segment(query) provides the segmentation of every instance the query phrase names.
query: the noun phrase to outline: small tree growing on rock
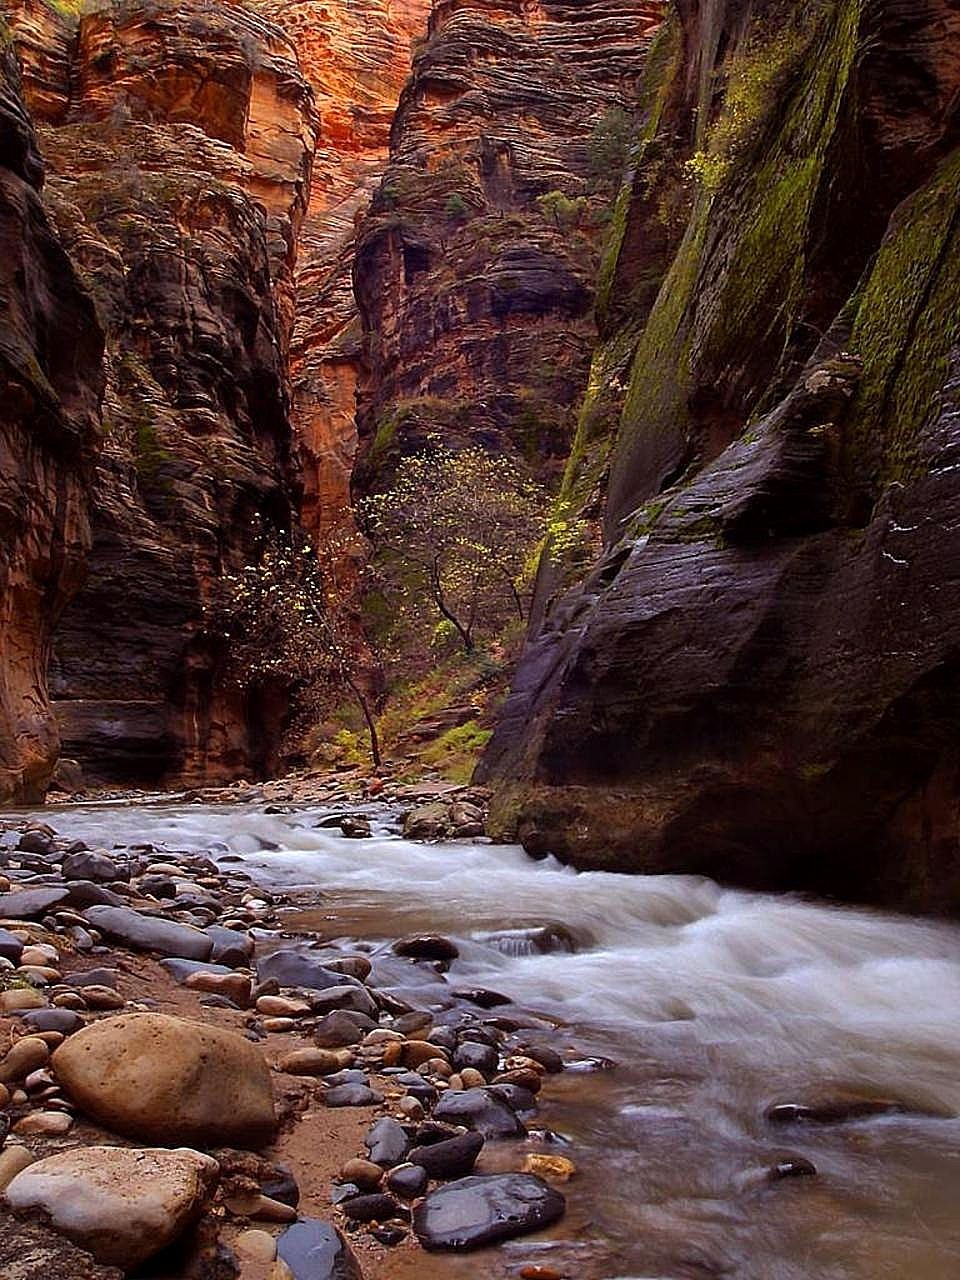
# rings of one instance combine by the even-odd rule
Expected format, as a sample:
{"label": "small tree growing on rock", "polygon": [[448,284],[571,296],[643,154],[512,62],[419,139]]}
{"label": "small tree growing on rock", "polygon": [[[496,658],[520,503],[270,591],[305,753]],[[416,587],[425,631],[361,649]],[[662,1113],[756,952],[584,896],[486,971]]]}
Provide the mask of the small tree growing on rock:
{"label": "small tree growing on rock", "polygon": [[340,570],[350,550],[334,538],[317,552],[301,533],[289,538],[278,536],[264,544],[254,562],[222,580],[217,597],[208,608],[208,627],[227,644],[230,666],[243,683],[283,681],[307,714],[314,716],[347,690],[363,715],[368,730],[373,764],[379,769],[382,759],[368,677],[372,658],[357,615],[357,584],[349,573],[346,582]]}
{"label": "small tree growing on rock", "polygon": [[466,653],[474,651],[478,633],[496,631],[512,612],[521,620],[525,617],[525,572],[544,533],[549,498],[546,490],[522,474],[513,460],[473,446],[457,451],[435,441],[425,450],[402,460],[391,489],[362,500],[357,511],[363,526],[386,565],[404,607],[415,613],[432,612],[453,629]]}

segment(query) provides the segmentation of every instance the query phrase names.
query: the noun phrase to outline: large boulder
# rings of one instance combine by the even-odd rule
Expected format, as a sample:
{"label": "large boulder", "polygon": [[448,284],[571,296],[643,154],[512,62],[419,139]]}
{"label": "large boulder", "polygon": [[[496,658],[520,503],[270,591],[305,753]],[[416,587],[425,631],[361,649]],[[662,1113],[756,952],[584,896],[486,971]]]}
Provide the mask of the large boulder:
{"label": "large boulder", "polygon": [[164,1144],[211,1143],[256,1147],[270,1141],[276,1124],[270,1074],[263,1056],[250,1042],[233,1032],[162,1014],[139,1013],[119,1016],[91,1024],[62,1044],[52,1057],[53,1070],[71,1099],[87,1114],[108,1128],[132,1137]]}
{"label": "large boulder", "polygon": [[422,1245],[429,1249],[474,1249],[546,1227],[560,1218],[565,1210],[565,1198],[535,1175],[511,1173],[507,1174],[466,1177],[431,1192],[415,1209],[413,1223],[416,1234]]}
{"label": "large boulder", "polygon": [[130,1271],[181,1234],[198,1217],[219,1176],[219,1166],[214,1158],[192,1150],[143,1150],[114,1147],[83,1147],[49,1156],[30,1165],[11,1180],[5,1192],[6,1201],[17,1211],[37,1210],[47,1214],[54,1228],[88,1251],[101,1263],[114,1264]]}

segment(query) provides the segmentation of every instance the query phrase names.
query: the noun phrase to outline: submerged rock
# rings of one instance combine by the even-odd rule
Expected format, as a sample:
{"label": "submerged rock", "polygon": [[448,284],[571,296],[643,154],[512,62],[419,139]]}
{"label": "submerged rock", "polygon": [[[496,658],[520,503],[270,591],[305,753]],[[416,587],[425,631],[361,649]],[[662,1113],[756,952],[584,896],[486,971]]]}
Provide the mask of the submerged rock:
{"label": "submerged rock", "polygon": [[427,1249],[474,1249],[544,1228],[559,1219],[565,1211],[565,1197],[537,1177],[525,1174],[473,1175],[431,1192],[414,1210],[413,1226],[420,1243]]}

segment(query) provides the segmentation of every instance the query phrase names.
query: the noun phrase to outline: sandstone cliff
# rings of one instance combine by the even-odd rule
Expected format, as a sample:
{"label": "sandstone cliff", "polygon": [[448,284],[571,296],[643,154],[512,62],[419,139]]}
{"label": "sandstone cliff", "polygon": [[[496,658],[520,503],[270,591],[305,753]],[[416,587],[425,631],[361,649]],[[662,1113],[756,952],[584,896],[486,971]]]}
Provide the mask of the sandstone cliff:
{"label": "sandstone cliff", "polygon": [[47,204],[94,297],[107,330],[103,447],[93,492],[93,541],[87,585],[62,617],[51,667],[51,684],[66,745],[97,775],[142,781],[223,776],[270,766],[268,752],[285,709],[268,687],[234,688],[225,677],[223,655],[204,629],[203,605],[222,576],[243,563],[264,532],[289,527],[295,483],[291,470],[286,361],[293,321],[293,273],[297,235],[306,207],[318,124],[314,103],[287,36],[257,13],[231,4],[104,4],[71,21],[34,0],[6,6],[48,167]]}
{"label": "sandstone cliff", "polygon": [[0,803],[13,799],[33,801],[41,797],[59,747],[46,693],[46,668],[53,630],[68,597],[79,586],[89,535],[87,496],[96,445],[103,337],[92,302],[51,228],[39,194],[44,174],[33,129],[22,100],[19,69],[6,30],[0,25]]}
{"label": "sandstone cliff", "polygon": [[[829,0],[800,14],[776,0],[677,0],[655,51],[635,170],[618,203],[615,242],[601,279],[601,343],[566,485],[582,501],[603,482],[603,457],[612,442],[604,556],[581,586],[550,599],[558,575],[544,572],[541,614],[481,774],[497,784],[500,830],[587,867],[698,872],[755,885],[808,888],[928,909],[960,908],[958,865],[960,674],[960,243],[960,120],[960,11],[947,0]],[[610,435],[610,406],[624,405]]]}
{"label": "sandstone cliff", "polygon": [[663,6],[655,0],[593,0],[573,5],[507,0],[444,0],[436,5],[394,120],[389,167],[358,237],[355,278],[364,331],[364,362],[358,391],[360,451],[354,483],[364,492],[381,484],[399,455],[436,431],[448,442],[468,439],[527,459],[542,474],[559,471],[570,447],[574,406],[582,392],[595,338],[592,303],[600,247],[617,173],[616,136],[629,126],[647,47]]}

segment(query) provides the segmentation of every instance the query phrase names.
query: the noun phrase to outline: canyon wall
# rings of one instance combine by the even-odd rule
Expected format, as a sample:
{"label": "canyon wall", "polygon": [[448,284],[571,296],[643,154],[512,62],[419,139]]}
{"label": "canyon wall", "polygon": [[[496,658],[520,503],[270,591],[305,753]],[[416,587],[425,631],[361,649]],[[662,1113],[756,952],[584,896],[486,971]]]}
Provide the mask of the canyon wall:
{"label": "canyon wall", "polygon": [[0,801],[40,799],[57,756],[58,740],[46,692],[46,668],[53,630],[70,594],[79,586],[89,537],[87,497],[96,448],[103,336],[92,301],[50,226],[41,198],[43,169],[32,124],[23,102],[19,67],[6,30],[0,27]]}
{"label": "canyon wall", "polygon": [[559,475],[570,447],[575,405],[583,391],[596,334],[592,309],[599,252],[619,171],[618,138],[631,130],[640,75],[663,5],[655,0],[589,0],[575,5],[528,0],[439,0],[394,118],[388,170],[358,234],[354,274],[364,329],[364,357],[358,389],[359,450],[354,485],[363,493],[384,484],[398,458],[436,432],[449,444],[468,441],[517,456],[545,479]]}
{"label": "canyon wall", "polygon": [[297,482],[291,465],[287,361],[294,314],[293,270],[298,233],[305,213],[318,125],[313,96],[298,68],[295,48],[281,30],[248,8],[226,4],[115,3],[89,9],[77,20],[62,17],[37,0],[4,7],[24,68],[25,93],[36,119],[48,171],[46,202],[103,318],[107,339],[101,456],[92,490],[93,541],[86,585],[66,610],[58,628],[49,677],[66,751],[79,757],[93,776],[141,782],[204,779],[266,769],[286,710],[281,691],[228,679],[222,646],[210,632],[203,612],[223,578],[248,560],[261,537],[289,529]]}
{"label": "canyon wall", "polygon": [[777,0],[677,0],[653,52],[635,164],[618,202],[613,244],[600,279],[600,342],[565,488],[580,499],[605,486],[606,551],[582,584],[563,592],[557,565],[543,569],[538,615],[507,708],[479,774],[495,786],[498,832],[583,866],[650,872],[695,872],[750,885],[807,889],[928,910],[960,909],[960,319],[960,10],[946,0],[829,0],[800,14]]}

